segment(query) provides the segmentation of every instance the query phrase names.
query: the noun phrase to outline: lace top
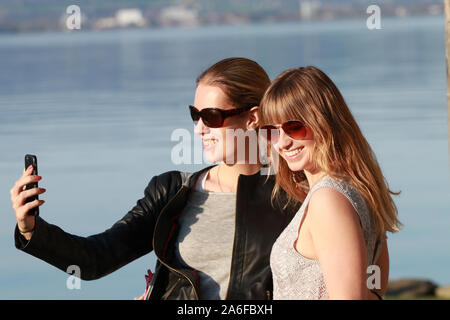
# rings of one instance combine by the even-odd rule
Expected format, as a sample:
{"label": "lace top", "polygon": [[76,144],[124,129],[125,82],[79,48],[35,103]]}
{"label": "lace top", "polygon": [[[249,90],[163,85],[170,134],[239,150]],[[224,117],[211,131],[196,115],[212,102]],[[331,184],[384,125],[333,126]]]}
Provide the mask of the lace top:
{"label": "lace top", "polygon": [[273,246],[270,258],[270,265],[273,273],[274,291],[274,299],[282,300],[309,299],[318,299],[329,296],[328,295],[322,272],[318,261],[307,258],[298,253],[295,249],[294,244],[298,236],[299,227],[303,217],[305,209],[313,193],[318,189],[322,187],[329,187],[337,190],[346,196],[353,206],[359,216],[364,235],[367,252],[368,265],[374,264],[378,258],[381,246],[378,244],[376,253],[374,254],[376,242],[376,234],[372,218],[364,200],[357,190],[350,184],[344,180],[338,180],[324,175],[309,191],[303,204],[290,223],[275,242]]}

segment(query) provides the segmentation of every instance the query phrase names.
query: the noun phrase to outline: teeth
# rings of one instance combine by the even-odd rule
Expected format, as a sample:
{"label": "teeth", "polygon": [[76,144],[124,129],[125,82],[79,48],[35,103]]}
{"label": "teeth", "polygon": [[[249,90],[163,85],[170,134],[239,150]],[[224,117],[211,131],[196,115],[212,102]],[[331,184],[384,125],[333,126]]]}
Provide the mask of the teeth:
{"label": "teeth", "polygon": [[213,139],[209,140],[204,140],[203,143],[205,146],[208,146],[212,144],[215,144],[217,141]]}
{"label": "teeth", "polygon": [[300,153],[303,148],[299,149],[298,149],[291,151],[287,152],[286,150],[285,153],[285,154],[290,157],[291,157],[299,153]]}

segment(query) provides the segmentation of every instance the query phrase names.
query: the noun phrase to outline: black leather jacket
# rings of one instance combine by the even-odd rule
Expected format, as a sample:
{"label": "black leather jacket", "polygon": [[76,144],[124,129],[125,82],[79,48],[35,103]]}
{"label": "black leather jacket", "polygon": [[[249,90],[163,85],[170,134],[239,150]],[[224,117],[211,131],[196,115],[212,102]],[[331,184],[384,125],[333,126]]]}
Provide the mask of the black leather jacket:
{"label": "black leather jacket", "polygon": [[[144,192],[145,196],[120,220],[106,231],[86,238],[68,234],[58,227],[46,222],[37,216],[34,233],[29,241],[22,237],[16,226],[15,235],[15,244],[17,248],[45,261],[66,272],[69,265],[76,265],[80,267],[82,280],[98,279],[110,273],[153,250],[157,258],[155,274],[150,285],[148,297],[152,299],[201,299],[199,288],[199,279],[196,270],[181,267],[174,253],[174,242],[177,238],[178,226],[177,219],[182,212],[190,191],[201,173],[206,169],[190,174],[177,171],[172,171],[153,177]],[[283,211],[281,205],[271,204],[271,194],[274,184],[274,177],[258,174],[246,176],[239,175],[236,202],[236,221],[230,279],[226,299],[271,299],[272,279],[269,262],[269,257],[273,243],[292,218],[299,207],[299,203]]]}

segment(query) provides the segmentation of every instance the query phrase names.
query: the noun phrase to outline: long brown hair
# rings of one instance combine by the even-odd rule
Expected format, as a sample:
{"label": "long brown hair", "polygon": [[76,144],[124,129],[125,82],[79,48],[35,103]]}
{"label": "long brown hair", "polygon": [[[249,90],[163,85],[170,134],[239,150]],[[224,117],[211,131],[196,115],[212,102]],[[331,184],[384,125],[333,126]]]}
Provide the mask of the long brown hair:
{"label": "long brown hair", "polygon": [[[397,216],[397,208],[391,196],[400,194],[390,190],[371,147],[364,137],[345,101],[339,90],[328,76],[316,67],[311,66],[286,70],[275,79],[267,90],[260,105],[262,125],[267,124],[282,123],[289,120],[299,120],[312,130],[314,137],[313,161],[316,167],[333,177],[347,180],[361,193],[372,212],[376,227],[377,237],[387,232],[397,232],[400,228],[401,224]],[[276,174],[276,185],[272,196],[276,197],[281,187],[293,198],[302,202],[309,189],[306,177],[303,172],[291,172],[285,160],[280,157]],[[297,182],[293,181],[293,173]]]}
{"label": "long brown hair", "polygon": [[224,92],[232,105],[236,107],[253,106],[259,106],[261,100],[265,91],[270,84],[270,78],[262,67],[254,61],[246,58],[238,57],[232,57],[221,60],[204,71],[196,80],[197,86],[201,83],[207,85],[220,87]]}

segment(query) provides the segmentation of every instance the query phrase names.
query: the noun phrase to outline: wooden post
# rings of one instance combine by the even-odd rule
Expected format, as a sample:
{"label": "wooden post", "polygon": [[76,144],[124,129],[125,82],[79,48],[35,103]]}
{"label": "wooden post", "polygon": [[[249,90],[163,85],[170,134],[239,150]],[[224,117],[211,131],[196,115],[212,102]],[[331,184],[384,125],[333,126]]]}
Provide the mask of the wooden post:
{"label": "wooden post", "polygon": [[447,80],[447,93],[448,113],[448,143],[449,161],[450,159],[450,59],[450,4],[450,0],[444,0],[445,21],[445,25],[446,49],[446,58]]}

